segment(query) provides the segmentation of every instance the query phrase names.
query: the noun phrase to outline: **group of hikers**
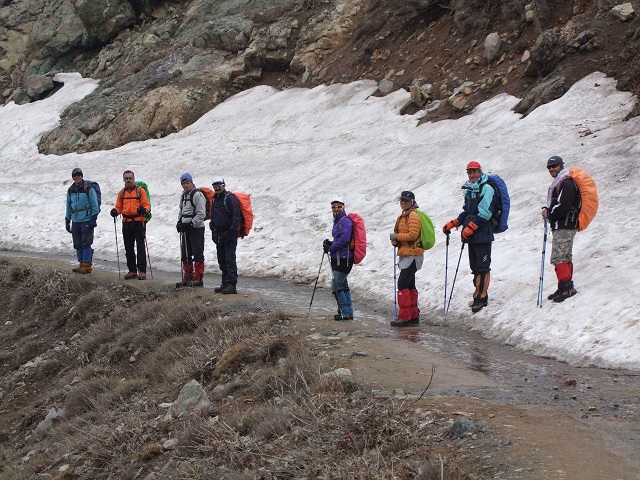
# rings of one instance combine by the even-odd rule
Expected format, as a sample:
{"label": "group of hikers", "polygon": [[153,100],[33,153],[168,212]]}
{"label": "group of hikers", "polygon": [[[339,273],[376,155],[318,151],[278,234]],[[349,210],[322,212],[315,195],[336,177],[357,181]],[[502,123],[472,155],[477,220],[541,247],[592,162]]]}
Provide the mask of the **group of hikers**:
{"label": "group of hikers", "polygon": [[[217,293],[235,294],[238,279],[236,257],[238,237],[244,234],[243,215],[237,195],[226,190],[224,178],[218,176],[212,180],[213,194],[209,199],[203,190],[195,186],[191,174],[185,172],[179,177],[182,188],[176,228],[180,235],[182,278],[175,287],[203,287],[205,223],[208,218],[221,275],[221,285],[213,290]],[[468,244],[468,258],[475,288],[470,306],[474,314],[488,305],[491,265],[491,253],[494,236],[496,210],[500,208],[498,195],[494,188],[486,188],[489,178],[478,161],[470,161],[466,167],[467,179],[463,184],[464,201],[461,213],[442,227],[442,232],[448,237],[454,229],[460,229],[463,246]],[[572,252],[575,235],[579,228],[580,192],[560,156],[554,155],[547,160],[547,168],[553,180],[548,190],[546,205],[542,208],[542,219],[550,224],[554,238],[551,256],[558,282],[557,290],[548,296],[549,301],[560,302],[574,296]],[[399,198],[401,212],[389,237],[397,256],[396,264],[400,271],[397,281],[397,311],[390,325],[400,327],[420,324],[416,272],[423,266],[425,246],[421,238],[422,223],[414,192],[402,191]],[[128,270],[125,279],[146,279],[146,228],[150,207],[147,191],[136,183],[134,173],[127,169],[123,174],[124,187],[119,192],[110,213],[112,217],[122,216],[122,230]],[[100,191],[91,182],[85,181],[80,167],[72,170],[73,183],[68,190],[66,200],[66,230],[71,233],[79,264],[73,271],[83,275],[92,271],[93,238],[100,206]],[[354,319],[354,315],[348,278],[354,264],[354,217],[347,214],[342,197],[334,197],[331,202],[333,218],[332,240],[324,239],[323,250],[330,258],[332,273],[331,289],[338,306],[337,321]]]}
{"label": "group of hikers", "polygon": [[[216,248],[218,264],[222,274],[222,284],[213,290],[217,293],[236,294],[237,275],[236,252],[238,237],[241,233],[243,219],[238,200],[235,195],[227,191],[223,177],[215,177],[212,183],[213,191],[212,200],[207,199],[202,188],[196,188],[190,173],[183,173],[180,178],[182,189],[176,228],[180,235],[182,277],[175,287],[202,287],[205,266],[204,249],[205,221],[210,218],[209,225]],[[109,214],[114,218],[122,216],[122,231],[128,271],[124,276],[125,280],[137,279],[143,280],[147,279],[146,227],[151,207],[146,189],[136,183],[134,171],[126,170],[123,174],[124,187],[118,193],[115,204]],[[72,271],[82,274],[92,273],[92,266],[94,230],[97,225],[97,218],[100,211],[101,193],[96,183],[84,180],[82,169],[77,167],[72,170],[72,183],[67,192],[65,222],[67,231],[71,233],[79,264]]]}
{"label": "group of hikers", "polygon": [[[491,265],[491,253],[495,227],[494,214],[499,206],[495,189],[486,187],[489,179],[478,161],[470,161],[466,167],[467,179],[461,186],[464,193],[464,201],[461,213],[442,227],[442,232],[449,237],[453,229],[461,229],[461,241],[468,246],[468,259],[473,278],[474,292],[470,306],[473,313],[478,312],[488,305]],[[581,203],[579,192],[561,157],[554,155],[547,160],[547,168],[553,180],[548,190],[546,205],[542,209],[542,219],[550,224],[554,237],[551,256],[558,282],[557,290],[547,297],[558,304],[577,294],[573,281],[572,251],[574,238],[579,226],[578,219]],[[392,244],[397,250],[397,267],[401,270],[397,282],[397,312],[390,324],[397,327],[419,325],[418,291],[415,280],[416,273],[423,265],[425,249],[421,242],[422,223],[417,212],[418,206],[414,193],[410,191],[402,191],[399,198],[401,212],[389,237]],[[324,252],[329,254],[332,268],[332,292],[338,304],[338,313],[333,318],[338,321],[354,319],[348,277],[354,263],[353,250],[350,246],[350,240],[353,236],[353,222],[347,214],[344,201],[339,197],[333,199],[331,203],[333,218],[332,240],[326,239],[323,243]]]}

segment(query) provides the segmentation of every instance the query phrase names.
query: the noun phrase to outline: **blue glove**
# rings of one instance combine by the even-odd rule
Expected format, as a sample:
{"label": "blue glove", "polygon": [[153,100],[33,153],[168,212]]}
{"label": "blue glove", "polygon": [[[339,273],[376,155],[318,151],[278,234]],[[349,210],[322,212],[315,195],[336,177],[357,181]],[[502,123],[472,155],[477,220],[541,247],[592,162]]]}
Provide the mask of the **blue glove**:
{"label": "blue glove", "polygon": [[71,227],[71,221],[69,219],[65,219],[66,224],[65,227],[67,232],[70,233],[72,232]]}

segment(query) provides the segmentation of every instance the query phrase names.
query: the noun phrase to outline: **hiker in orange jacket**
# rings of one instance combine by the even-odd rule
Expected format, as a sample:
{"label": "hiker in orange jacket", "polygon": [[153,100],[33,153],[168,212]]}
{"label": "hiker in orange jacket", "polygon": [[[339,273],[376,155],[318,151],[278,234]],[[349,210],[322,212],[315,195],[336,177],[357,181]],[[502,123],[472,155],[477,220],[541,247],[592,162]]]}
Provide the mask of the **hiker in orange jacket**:
{"label": "hiker in orange jacket", "polygon": [[115,207],[110,212],[112,218],[122,214],[122,232],[126,255],[128,273],[124,276],[125,280],[137,278],[141,280],[146,280],[146,252],[145,248],[146,228],[146,219],[150,206],[145,190],[134,183],[135,175],[131,170],[126,170],[123,174],[124,187],[118,194]]}
{"label": "hiker in orange jacket", "polygon": [[403,191],[400,197],[400,205],[402,212],[395,223],[394,232],[390,234],[391,243],[398,248],[398,266],[400,270],[397,286],[398,318],[390,322],[391,326],[407,326],[419,324],[418,292],[415,285],[415,274],[422,267],[424,250],[420,244],[421,221],[416,211],[418,207],[413,192]]}

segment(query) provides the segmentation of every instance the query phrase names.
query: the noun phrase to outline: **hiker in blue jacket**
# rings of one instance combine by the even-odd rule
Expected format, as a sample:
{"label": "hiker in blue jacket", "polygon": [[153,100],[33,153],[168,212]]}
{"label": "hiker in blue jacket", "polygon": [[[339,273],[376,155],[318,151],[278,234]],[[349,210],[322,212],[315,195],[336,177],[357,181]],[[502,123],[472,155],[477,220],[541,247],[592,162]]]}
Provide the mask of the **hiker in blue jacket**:
{"label": "hiker in blue jacket", "polygon": [[488,290],[490,281],[491,249],[494,238],[493,227],[491,219],[496,207],[497,199],[494,194],[494,189],[487,184],[488,176],[482,172],[481,165],[476,161],[470,161],[466,168],[468,179],[461,187],[464,192],[464,201],[463,210],[458,217],[444,225],[443,232],[448,235],[453,228],[462,227],[461,237],[463,242],[469,244],[468,252],[470,267],[474,276],[473,281],[475,289],[471,306],[472,312],[476,313],[488,305]]}
{"label": "hiker in blue jacket", "polygon": [[215,193],[212,201],[210,227],[212,234],[212,239],[216,246],[217,259],[221,274],[221,285],[215,288],[213,292],[225,294],[237,294],[237,283],[238,279],[236,255],[239,231],[243,220],[240,204],[236,196],[226,191],[224,178],[217,176],[212,181],[212,186]]}
{"label": "hiker in blue jacket", "polygon": [[325,253],[329,253],[330,257],[332,272],[332,293],[336,299],[338,306],[338,314],[334,315],[334,321],[353,320],[353,311],[350,290],[347,277],[353,267],[354,259],[354,255],[353,251],[350,247],[350,243],[353,236],[353,222],[346,213],[345,208],[345,204],[341,198],[337,197],[331,201],[331,207],[333,215],[333,226],[332,230],[333,242],[326,238],[323,243],[323,248]]}
{"label": "hiker in blue jacket", "polygon": [[69,187],[66,197],[66,209],[65,220],[67,232],[71,233],[79,264],[73,271],[82,274],[91,273],[92,265],[94,230],[97,225],[97,218],[99,211],[98,197],[95,189],[83,180],[83,171],[77,167],[72,170],[73,184]]}

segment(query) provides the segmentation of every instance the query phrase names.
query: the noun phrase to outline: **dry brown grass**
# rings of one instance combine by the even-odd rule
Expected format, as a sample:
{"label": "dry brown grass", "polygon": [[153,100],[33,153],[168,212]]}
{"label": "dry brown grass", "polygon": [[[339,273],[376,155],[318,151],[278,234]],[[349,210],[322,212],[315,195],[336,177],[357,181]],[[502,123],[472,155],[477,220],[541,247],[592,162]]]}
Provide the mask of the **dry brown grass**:
{"label": "dry brown grass", "polygon": [[[336,365],[320,361],[285,312],[230,314],[221,319],[214,300],[203,293],[140,292],[129,287],[115,288],[81,282],[55,271],[16,270],[0,264],[0,271],[26,286],[41,282],[48,293],[29,305],[22,287],[0,301],[12,306],[8,314],[22,317],[20,325],[5,331],[0,341],[18,361],[5,357],[12,369],[3,366],[0,388],[9,393],[4,396],[5,413],[22,408],[30,413],[18,420],[0,414],[0,419],[15,427],[15,432],[2,439],[3,462],[20,472],[16,478],[36,478],[39,474],[57,475],[60,464],[69,463],[68,478],[132,478],[162,471],[160,478],[182,479],[291,478],[418,478],[436,480],[443,471],[447,480],[470,479],[457,465],[454,450],[443,445],[445,428],[429,422],[426,428],[419,414],[390,400],[349,401],[348,394],[358,387],[354,382],[321,375]],[[183,385],[193,378],[199,380],[212,401],[210,408],[178,420],[166,421],[160,404],[173,401]],[[50,407],[65,407],[66,415],[41,437],[30,436]],[[40,354],[46,354],[46,360],[31,372],[14,379],[13,369]],[[175,450],[165,451],[161,444],[168,438],[179,439]],[[31,449],[41,454],[24,464],[19,460]],[[40,300],[58,320],[47,323]],[[42,392],[33,397],[21,396],[26,391]],[[66,348],[50,349],[53,343],[63,343]],[[53,301],[57,291],[64,298]]]}

